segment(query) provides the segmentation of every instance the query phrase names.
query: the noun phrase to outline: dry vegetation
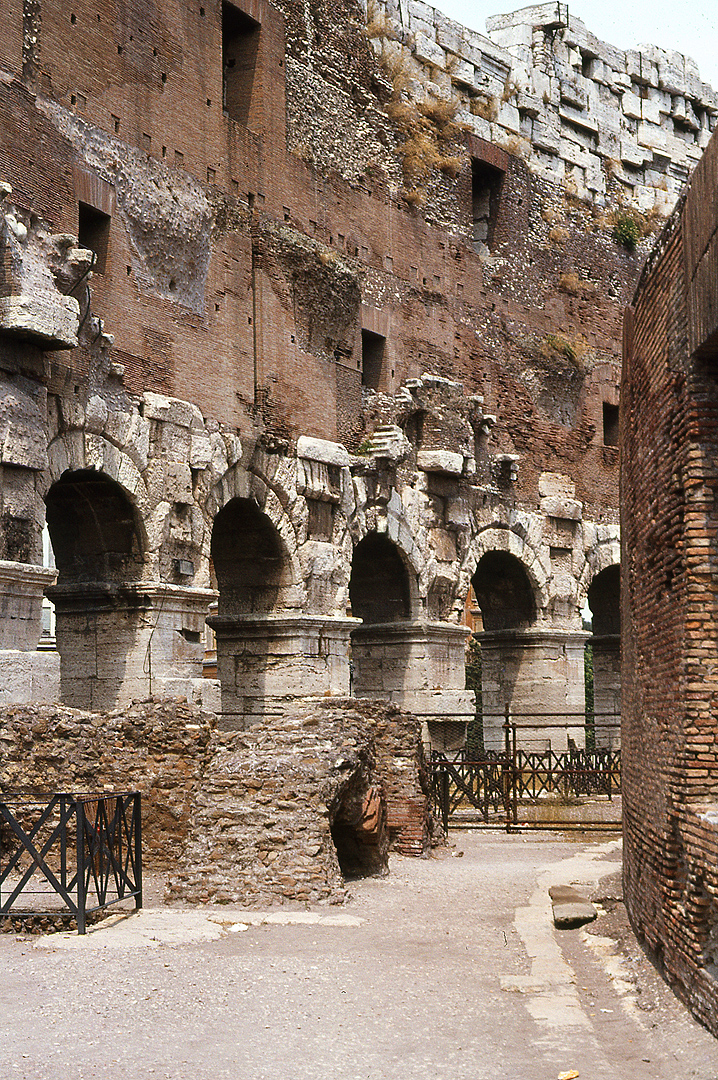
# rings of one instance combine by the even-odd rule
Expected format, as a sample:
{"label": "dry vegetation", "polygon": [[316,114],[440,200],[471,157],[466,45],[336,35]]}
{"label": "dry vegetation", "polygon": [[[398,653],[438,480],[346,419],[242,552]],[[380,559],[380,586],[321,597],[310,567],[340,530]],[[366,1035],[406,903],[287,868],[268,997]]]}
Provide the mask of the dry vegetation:
{"label": "dry vegetation", "polygon": [[391,89],[389,99],[385,105],[387,114],[398,130],[401,140],[397,148],[401,161],[404,183],[403,198],[412,205],[421,205],[425,201],[427,189],[439,172],[454,179],[461,173],[465,161],[457,152],[463,127],[455,121],[461,100],[456,96],[440,97],[424,88],[424,98],[416,102],[409,93],[409,83],[417,79],[418,72],[410,71],[406,54],[396,40],[396,36],[385,16],[370,1],[367,19],[367,37],[379,44],[377,59],[380,68]]}

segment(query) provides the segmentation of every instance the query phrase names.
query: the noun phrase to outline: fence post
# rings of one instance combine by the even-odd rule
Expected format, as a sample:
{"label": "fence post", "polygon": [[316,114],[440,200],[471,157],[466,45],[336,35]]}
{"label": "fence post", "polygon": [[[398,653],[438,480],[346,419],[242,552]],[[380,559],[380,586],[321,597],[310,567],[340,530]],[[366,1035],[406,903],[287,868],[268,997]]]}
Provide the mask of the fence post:
{"label": "fence post", "polygon": [[440,794],[442,821],[445,832],[448,838],[449,820],[449,776],[448,771],[444,768],[440,775],[441,790]]}
{"label": "fence post", "polygon": [[86,902],[85,879],[85,824],[84,805],[81,799],[75,798],[77,849],[77,920],[78,934],[82,935],[86,934]]}
{"label": "fence post", "polygon": [[135,900],[135,906],[136,910],[142,909],[143,904],[142,861],[141,824],[141,796],[139,792],[135,792],[133,796],[134,838],[136,854],[135,865],[135,870],[136,876],[135,885],[137,892]]}
{"label": "fence post", "polygon": [[511,733],[509,704],[507,701],[504,713],[505,717],[504,724],[505,762],[503,770],[503,787],[504,803],[506,822],[505,828],[507,833],[511,832],[512,817],[511,806],[512,802],[511,791],[512,767],[511,747],[510,734]]}

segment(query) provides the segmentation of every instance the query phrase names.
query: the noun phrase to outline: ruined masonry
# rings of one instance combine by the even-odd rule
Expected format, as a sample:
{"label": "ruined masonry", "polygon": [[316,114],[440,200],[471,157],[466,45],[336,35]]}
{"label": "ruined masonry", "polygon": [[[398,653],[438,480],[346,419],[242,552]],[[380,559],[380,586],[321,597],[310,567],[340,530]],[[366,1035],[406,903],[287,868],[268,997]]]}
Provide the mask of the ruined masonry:
{"label": "ruined masonry", "polygon": [[[475,706],[463,676],[466,641],[473,628],[482,646],[484,740],[497,747],[506,706],[521,724],[536,713],[575,714],[581,741],[586,641],[594,645],[596,711],[616,718],[620,708],[619,649],[618,420],[622,309],[631,297],[643,256],[715,124],[718,103],[688,59],[656,49],[626,54],[596,40],[562,3],[541,5],[489,20],[489,37],[472,34],[422,3],[313,5],[241,0],[206,7],[192,1],[180,25],[173,4],[159,0],[152,20],[130,0],[119,22],[111,5],[39,1],[7,13],[0,45],[0,199],[0,703],[11,707],[46,702],[95,713],[178,696],[216,716],[220,731],[271,730],[295,719],[305,699],[346,698],[386,701],[419,717],[427,747],[458,749]],[[558,748],[566,736],[526,731],[525,744]]]}

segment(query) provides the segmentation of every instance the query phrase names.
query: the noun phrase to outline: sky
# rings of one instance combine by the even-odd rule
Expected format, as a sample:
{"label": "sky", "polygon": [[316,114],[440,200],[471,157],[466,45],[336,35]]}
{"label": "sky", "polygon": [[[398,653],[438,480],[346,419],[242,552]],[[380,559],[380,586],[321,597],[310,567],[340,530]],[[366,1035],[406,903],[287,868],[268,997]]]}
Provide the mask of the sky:
{"label": "sky", "polygon": [[[718,91],[718,2],[714,0],[674,0],[670,4],[662,0],[601,0],[601,4],[589,0],[568,0],[569,13],[582,21],[590,32],[608,43],[624,49],[647,43],[691,56],[697,63],[702,79]],[[484,34],[486,18],[492,15],[517,10],[526,5],[519,0],[514,4],[499,0],[427,0],[431,5],[437,7],[456,20]]]}

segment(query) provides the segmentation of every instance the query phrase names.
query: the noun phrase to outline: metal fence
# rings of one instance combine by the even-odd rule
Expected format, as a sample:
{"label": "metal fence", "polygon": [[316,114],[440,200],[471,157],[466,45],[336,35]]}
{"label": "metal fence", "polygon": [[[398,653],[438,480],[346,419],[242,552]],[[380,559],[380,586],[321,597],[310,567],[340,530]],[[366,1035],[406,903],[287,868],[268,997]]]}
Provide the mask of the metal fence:
{"label": "metal fence", "polygon": [[142,907],[141,811],[139,793],[101,794],[32,793],[0,793],[0,916],[11,914],[53,915],[64,907],[76,917],[78,933],[85,934],[88,916],[121,901],[134,899],[136,910]]}
{"label": "metal fence", "polygon": [[[621,791],[620,723],[616,717],[592,719],[591,726],[586,728],[584,714],[552,714],[541,717],[507,717],[502,724],[503,748],[494,750],[462,749],[453,753],[434,751],[432,757],[432,794],[434,806],[447,830],[451,824],[474,822],[501,825],[508,831],[519,826],[538,828],[572,828],[577,827],[616,828],[620,823],[615,814],[608,813],[606,807]],[[596,746],[596,734],[600,730],[599,741],[606,744]],[[564,745],[566,749],[553,749],[552,744]]]}

